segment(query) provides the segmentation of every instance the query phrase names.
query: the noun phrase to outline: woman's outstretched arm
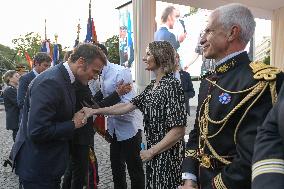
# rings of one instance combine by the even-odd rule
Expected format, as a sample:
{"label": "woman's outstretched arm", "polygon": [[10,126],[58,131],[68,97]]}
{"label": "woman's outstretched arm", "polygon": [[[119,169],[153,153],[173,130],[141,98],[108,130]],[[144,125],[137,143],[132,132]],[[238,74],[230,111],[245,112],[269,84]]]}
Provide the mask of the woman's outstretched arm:
{"label": "woman's outstretched arm", "polygon": [[113,106],[107,107],[96,109],[89,108],[85,107],[83,109],[86,118],[91,117],[91,116],[100,114],[103,115],[122,115],[130,112],[136,109],[136,106],[131,103],[119,103]]}

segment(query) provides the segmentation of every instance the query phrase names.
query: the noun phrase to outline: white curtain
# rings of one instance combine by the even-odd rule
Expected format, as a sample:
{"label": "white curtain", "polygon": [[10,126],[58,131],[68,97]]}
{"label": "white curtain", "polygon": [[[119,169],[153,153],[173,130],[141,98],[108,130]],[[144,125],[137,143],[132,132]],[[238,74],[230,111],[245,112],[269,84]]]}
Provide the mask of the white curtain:
{"label": "white curtain", "polygon": [[273,11],[273,16],[271,21],[272,25],[272,29],[271,36],[272,40],[271,53],[271,65],[275,66],[284,70],[284,7],[278,9]]}

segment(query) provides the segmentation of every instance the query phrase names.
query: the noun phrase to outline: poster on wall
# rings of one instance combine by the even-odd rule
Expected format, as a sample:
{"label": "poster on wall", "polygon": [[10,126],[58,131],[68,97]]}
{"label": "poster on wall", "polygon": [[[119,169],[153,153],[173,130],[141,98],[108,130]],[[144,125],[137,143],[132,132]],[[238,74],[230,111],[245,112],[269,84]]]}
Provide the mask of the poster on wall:
{"label": "poster on wall", "polygon": [[133,42],[134,44],[133,27],[133,18],[132,3],[131,3],[119,8],[119,49],[120,61],[120,65],[130,68],[133,67],[134,61],[134,49]]}

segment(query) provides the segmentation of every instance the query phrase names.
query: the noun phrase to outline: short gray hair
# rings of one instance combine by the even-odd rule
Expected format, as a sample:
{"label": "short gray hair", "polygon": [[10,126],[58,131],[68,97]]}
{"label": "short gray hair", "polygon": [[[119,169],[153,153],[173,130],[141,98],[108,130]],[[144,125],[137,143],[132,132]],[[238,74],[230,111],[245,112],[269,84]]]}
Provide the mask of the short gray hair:
{"label": "short gray hair", "polygon": [[241,4],[234,3],[219,7],[213,11],[215,12],[217,11],[219,21],[220,25],[221,23],[225,29],[228,29],[234,25],[238,25],[241,29],[240,38],[240,40],[247,44],[253,36],[255,29],[256,24],[254,20],[254,17],[252,13],[248,8]]}

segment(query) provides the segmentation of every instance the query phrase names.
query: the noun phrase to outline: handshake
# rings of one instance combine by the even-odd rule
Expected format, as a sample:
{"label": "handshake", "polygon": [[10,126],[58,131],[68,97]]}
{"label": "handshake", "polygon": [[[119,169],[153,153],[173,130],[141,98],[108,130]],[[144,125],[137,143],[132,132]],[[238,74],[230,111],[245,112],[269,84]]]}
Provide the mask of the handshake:
{"label": "handshake", "polygon": [[[97,110],[99,107],[95,101],[94,103],[94,100],[92,105],[90,105],[84,101],[80,104],[83,106],[86,106],[81,109],[81,110],[74,114],[74,116],[72,120],[74,122],[75,126],[75,128],[80,128],[84,126],[87,122],[87,119],[92,116],[96,114],[99,114]],[[119,96],[122,96],[130,92],[132,89],[131,83],[124,83],[124,81],[122,80],[118,82],[116,87],[116,91]],[[88,107],[93,107],[91,108]]]}
{"label": "handshake", "polygon": [[96,109],[94,109],[85,107],[83,108],[74,114],[72,121],[73,121],[76,129],[79,128],[83,127],[87,122],[87,119],[92,116],[96,114]]}

